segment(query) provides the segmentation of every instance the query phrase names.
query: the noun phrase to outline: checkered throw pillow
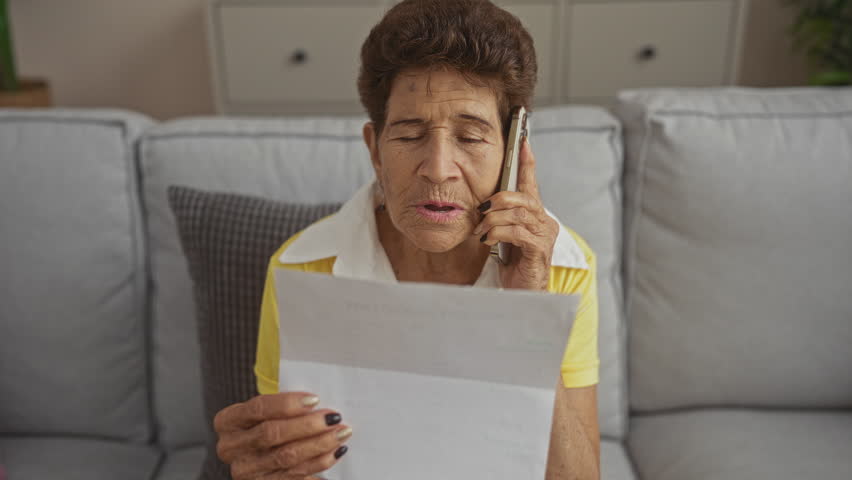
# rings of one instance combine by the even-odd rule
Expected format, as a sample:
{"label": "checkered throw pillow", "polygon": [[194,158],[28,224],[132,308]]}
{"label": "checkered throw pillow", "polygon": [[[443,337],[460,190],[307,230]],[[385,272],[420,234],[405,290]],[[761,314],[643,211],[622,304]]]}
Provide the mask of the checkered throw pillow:
{"label": "checkered throw pillow", "polygon": [[254,365],[261,302],[268,262],[277,249],[291,236],[321,218],[338,211],[340,204],[307,205],[282,203],[258,197],[227,193],[210,192],[172,185],[168,190],[169,203],[176,218],[180,238],[193,282],[201,357],[203,394],[207,424],[209,429],[207,455],[201,476],[203,480],[230,479],[229,468],[218,460],[215,450],[215,436],[212,426],[214,415],[225,406],[244,401],[257,395]]}

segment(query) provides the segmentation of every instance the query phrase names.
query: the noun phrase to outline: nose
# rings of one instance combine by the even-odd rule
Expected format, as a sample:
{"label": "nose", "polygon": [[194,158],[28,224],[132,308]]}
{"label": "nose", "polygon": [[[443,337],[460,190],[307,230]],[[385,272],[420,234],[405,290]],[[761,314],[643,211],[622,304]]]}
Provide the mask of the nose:
{"label": "nose", "polygon": [[442,135],[434,135],[429,140],[427,144],[423,146],[422,155],[423,153],[422,161],[419,167],[417,174],[433,183],[440,184],[452,180],[457,179],[461,177],[461,172],[456,161],[456,154],[455,147],[451,142],[451,140]]}

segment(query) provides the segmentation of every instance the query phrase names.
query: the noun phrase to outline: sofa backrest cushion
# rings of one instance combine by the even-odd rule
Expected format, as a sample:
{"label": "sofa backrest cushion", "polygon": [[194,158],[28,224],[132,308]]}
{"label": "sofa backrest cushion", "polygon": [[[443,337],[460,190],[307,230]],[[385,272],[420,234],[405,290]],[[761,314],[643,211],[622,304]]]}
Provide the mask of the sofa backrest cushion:
{"label": "sofa backrest cushion", "polygon": [[4,276],[0,299],[0,433],[95,436],[144,443],[151,435],[147,381],[145,256],[134,162],[134,144],[141,130],[151,122],[140,115],[110,110],[0,110],[0,266]]}
{"label": "sofa backrest cushion", "polygon": [[621,278],[622,146],[620,124],[607,112],[597,107],[559,106],[536,109],[531,116],[530,144],[536,159],[536,175],[543,202],[564,224],[573,229],[585,239],[596,254],[599,304],[598,347],[601,364],[598,389],[599,423],[601,435],[607,438],[620,439],[627,433],[627,414],[626,337],[623,315]]}
{"label": "sofa backrest cushion", "polygon": [[852,252],[852,88],[771,90],[734,89],[676,90],[644,90],[621,93],[618,110],[626,130],[626,279],[632,408],[642,411],[701,406],[802,407],[852,407]]}
{"label": "sofa backrest cushion", "polygon": [[158,125],[146,132],[141,142],[140,155],[144,199],[147,219],[153,288],[152,297],[154,398],[160,444],[169,449],[205,442],[208,429],[205,423],[201,384],[200,354],[192,286],[186,261],[180,245],[174,217],[168,203],[167,188],[172,184],[207,190],[255,195],[286,202],[310,204],[344,202],[373,175],[361,135],[364,119],[357,118],[241,119],[212,118],[179,120]]}

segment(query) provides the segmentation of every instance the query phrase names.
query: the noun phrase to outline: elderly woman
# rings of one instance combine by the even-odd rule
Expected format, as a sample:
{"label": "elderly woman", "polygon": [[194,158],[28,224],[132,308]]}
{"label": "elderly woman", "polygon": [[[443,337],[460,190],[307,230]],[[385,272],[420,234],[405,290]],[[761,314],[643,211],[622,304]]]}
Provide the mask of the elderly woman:
{"label": "elderly woman", "polygon": [[[234,479],[304,479],[328,469],[347,452],[346,440],[354,433],[342,420],[346,413],[318,408],[322,400],[307,392],[278,393],[278,324],[273,271],[281,268],[384,281],[432,282],[547,291],[560,294],[579,293],[583,297],[566,347],[556,394],[546,478],[599,478],[599,438],[596,403],[598,375],[595,258],[585,241],[560,223],[543,208],[536,183],[534,157],[528,141],[521,148],[518,192],[496,192],[501,169],[511,106],[530,106],[537,67],[532,39],[516,18],[485,0],[407,0],[393,7],[369,35],[362,48],[358,89],[370,119],[362,129],[377,180],[361,189],[337,214],[319,221],[287,241],[271,259],[264,297],[255,371],[261,396],[222,410],[215,419],[220,459],[230,464]],[[510,262],[505,266],[490,258],[490,247],[498,242],[513,244]],[[400,432],[399,442],[413,432]]]}

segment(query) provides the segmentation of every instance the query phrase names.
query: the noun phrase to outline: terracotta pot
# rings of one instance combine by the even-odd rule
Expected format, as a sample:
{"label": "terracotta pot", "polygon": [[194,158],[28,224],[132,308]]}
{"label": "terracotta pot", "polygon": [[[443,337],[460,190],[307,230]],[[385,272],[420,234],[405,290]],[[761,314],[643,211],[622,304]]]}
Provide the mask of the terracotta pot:
{"label": "terracotta pot", "polygon": [[18,89],[13,91],[8,91],[0,90],[0,108],[27,108],[50,107],[51,103],[49,85],[45,80],[37,79],[20,79]]}

